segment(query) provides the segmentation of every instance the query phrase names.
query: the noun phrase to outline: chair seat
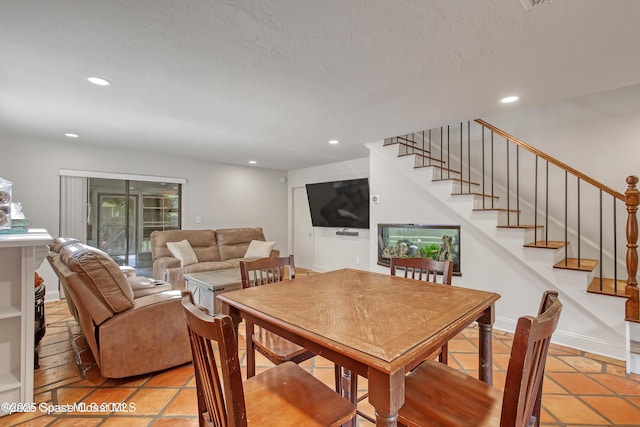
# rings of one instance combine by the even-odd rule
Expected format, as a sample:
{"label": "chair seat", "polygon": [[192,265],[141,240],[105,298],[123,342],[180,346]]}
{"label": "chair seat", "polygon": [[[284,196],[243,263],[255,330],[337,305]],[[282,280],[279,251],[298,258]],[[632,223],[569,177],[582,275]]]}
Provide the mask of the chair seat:
{"label": "chair seat", "polygon": [[334,392],[302,368],[291,362],[285,362],[246,380],[243,384],[245,394],[247,421],[248,425],[261,426],[267,427],[272,426],[284,427],[289,426],[340,426],[355,416],[355,407],[346,400]]}
{"label": "chair seat", "polygon": [[451,426],[466,427],[500,426],[500,421],[503,395],[501,391],[444,364],[430,360],[425,362],[405,377],[405,384],[406,396],[405,403],[399,411],[399,422],[404,425],[412,427],[424,426],[441,427]]}
{"label": "chair seat", "polygon": [[304,348],[265,329],[258,327],[253,335],[253,339],[256,349],[273,363],[276,364],[288,361],[299,363],[316,355],[308,351]]}

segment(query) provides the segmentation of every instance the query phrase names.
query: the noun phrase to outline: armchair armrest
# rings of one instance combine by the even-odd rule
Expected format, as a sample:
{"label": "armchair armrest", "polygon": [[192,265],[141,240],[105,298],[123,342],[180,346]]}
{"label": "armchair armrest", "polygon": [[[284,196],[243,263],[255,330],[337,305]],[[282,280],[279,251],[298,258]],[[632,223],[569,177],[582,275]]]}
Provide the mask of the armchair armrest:
{"label": "armchair armrest", "polygon": [[166,269],[180,267],[180,262],[177,258],[171,257],[161,257],[154,260],[153,265],[153,278],[159,280],[167,280],[166,275]]}
{"label": "armchair armrest", "polygon": [[174,288],[172,284],[161,280],[157,280],[142,276],[127,277],[127,279],[133,291],[134,299],[137,299],[144,296],[160,293],[166,291],[173,290]]}
{"label": "armchair armrest", "polygon": [[121,271],[127,278],[134,277],[137,275],[137,274],[134,267],[129,266],[119,266],[119,267]]}

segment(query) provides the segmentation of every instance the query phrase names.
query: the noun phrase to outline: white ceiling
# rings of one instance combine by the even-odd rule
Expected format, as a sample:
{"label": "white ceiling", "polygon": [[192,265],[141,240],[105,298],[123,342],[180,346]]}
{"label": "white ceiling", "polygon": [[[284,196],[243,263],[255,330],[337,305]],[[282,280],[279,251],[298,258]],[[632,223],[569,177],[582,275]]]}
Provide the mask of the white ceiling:
{"label": "white ceiling", "polygon": [[[288,170],[366,156],[365,142],[456,121],[482,117],[510,109],[532,106],[640,83],[640,0],[557,0],[525,12],[520,0],[219,0],[8,0],[0,2],[0,133],[44,139],[72,141],[63,134],[69,131],[81,135],[73,143],[149,150],[245,166],[253,158],[259,167]],[[100,76],[114,82],[109,88],[88,84],[87,76]],[[522,96],[517,105],[502,105],[497,100],[510,93]],[[340,139],[340,145],[329,146],[328,139]]]}

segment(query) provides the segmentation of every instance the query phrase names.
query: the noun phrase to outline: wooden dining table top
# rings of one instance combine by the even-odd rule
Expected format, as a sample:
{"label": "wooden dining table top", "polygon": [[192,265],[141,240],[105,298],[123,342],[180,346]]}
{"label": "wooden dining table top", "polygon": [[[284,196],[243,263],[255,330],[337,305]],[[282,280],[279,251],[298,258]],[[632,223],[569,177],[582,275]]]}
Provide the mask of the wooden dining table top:
{"label": "wooden dining table top", "polygon": [[501,296],[491,292],[430,283],[383,274],[352,269],[344,269],[297,278],[294,280],[231,292],[218,296],[222,302],[244,313],[283,329],[303,339],[322,346],[382,372],[393,373],[430,354],[484,313]]}

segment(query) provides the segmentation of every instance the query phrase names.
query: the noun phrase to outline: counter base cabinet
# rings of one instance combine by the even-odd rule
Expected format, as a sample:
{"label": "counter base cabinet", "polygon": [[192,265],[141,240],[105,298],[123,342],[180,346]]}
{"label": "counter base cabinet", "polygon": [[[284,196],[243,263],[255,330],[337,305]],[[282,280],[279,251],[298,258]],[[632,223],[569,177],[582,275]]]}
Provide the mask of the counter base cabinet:
{"label": "counter base cabinet", "polygon": [[[35,315],[34,280],[35,269],[40,266],[46,255],[47,247],[53,241],[46,230],[30,230],[26,234],[0,234],[0,402],[19,403],[33,403],[34,351],[34,319]],[[0,416],[8,414],[0,410]]]}

